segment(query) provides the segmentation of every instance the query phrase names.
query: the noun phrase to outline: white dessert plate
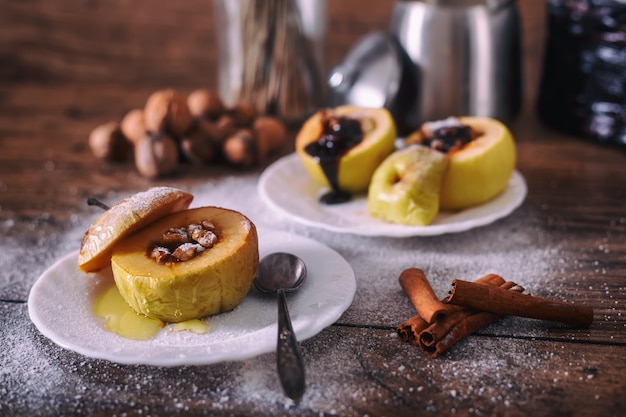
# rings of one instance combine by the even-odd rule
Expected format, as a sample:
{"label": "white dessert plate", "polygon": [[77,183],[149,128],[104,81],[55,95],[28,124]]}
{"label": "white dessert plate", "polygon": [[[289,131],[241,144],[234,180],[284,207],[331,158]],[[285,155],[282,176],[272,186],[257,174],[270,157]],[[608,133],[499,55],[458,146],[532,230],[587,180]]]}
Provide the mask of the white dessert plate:
{"label": "white dessert plate", "polygon": [[[277,297],[261,294],[253,288],[241,304],[234,311],[203,319],[210,330],[205,334],[198,334],[187,331],[174,331],[169,324],[150,340],[140,341],[126,339],[105,329],[103,320],[93,315],[93,303],[104,285],[110,285],[113,279],[110,268],[93,274],[84,274],[77,269],[77,253],[71,253],[58,261],[42,274],[31,289],[28,304],[30,318],[42,334],[61,346],[86,356],[124,364],[139,364],[160,366],[199,365],[249,358],[276,350],[277,326]],[[356,282],[353,270],[346,260],[332,249],[314,240],[279,231],[258,229],[260,256],[279,251],[291,252],[301,257],[307,265],[307,280],[297,292],[289,293],[287,300],[294,330],[299,341],[312,337],[336,321],[351,304],[356,290]]]}
{"label": "white dessert plate", "polygon": [[456,212],[440,212],[429,226],[410,226],[388,223],[370,216],[367,211],[365,195],[357,195],[349,202],[336,205],[326,205],[318,202],[318,197],[327,190],[315,183],[307,174],[298,158],[297,154],[293,153],[278,160],[267,168],[261,175],[258,184],[258,189],[262,200],[270,207],[288,217],[303,224],[342,233],[369,236],[406,237],[417,236],[430,236],[461,232],[489,224],[499,219],[507,216],[523,202],[527,193],[526,181],[518,171],[514,172],[505,191],[494,199],[484,204]]}

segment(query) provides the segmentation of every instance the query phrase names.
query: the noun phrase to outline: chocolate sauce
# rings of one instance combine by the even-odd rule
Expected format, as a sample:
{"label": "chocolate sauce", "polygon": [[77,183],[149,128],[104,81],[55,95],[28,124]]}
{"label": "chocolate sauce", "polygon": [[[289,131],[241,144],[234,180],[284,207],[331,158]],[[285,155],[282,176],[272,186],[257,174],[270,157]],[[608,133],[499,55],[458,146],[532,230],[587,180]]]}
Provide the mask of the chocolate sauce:
{"label": "chocolate sauce", "polygon": [[359,144],[363,139],[363,133],[360,121],[352,118],[340,116],[329,116],[322,119],[322,136],[316,141],[311,143],[305,147],[305,152],[316,159],[324,173],[332,189],[320,197],[319,202],[326,204],[337,204],[345,202],[351,199],[350,193],[340,189],[338,183],[339,168],[341,158],[352,148]]}
{"label": "chocolate sauce", "polygon": [[421,126],[419,131],[421,138],[419,142],[421,145],[429,147],[442,153],[449,154],[461,150],[470,142],[474,139],[474,133],[471,127],[464,125],[457,117],[449,117],[445,119],[426,122]]}
{"label": "chocolate sauce", "polygon": [[443,153],[449,153],[453,151],[462,149],[463,147],[473,139],[471,128],[463,125],[461,126],[449,126],[438,128],[432,132],[432,136],[424,141],[423,144]]}

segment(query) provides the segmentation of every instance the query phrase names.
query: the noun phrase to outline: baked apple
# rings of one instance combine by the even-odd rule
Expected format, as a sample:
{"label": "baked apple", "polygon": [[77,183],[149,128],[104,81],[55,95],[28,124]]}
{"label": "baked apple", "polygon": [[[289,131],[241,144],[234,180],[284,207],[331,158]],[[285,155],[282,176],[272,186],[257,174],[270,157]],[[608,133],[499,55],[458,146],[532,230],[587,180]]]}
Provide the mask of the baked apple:
{"label": "baked apple", "polygon": [[169,214],[118,242],[112,251],[111,264],[115,282],[122,296],[137,313],[166,322],[180,322],[229,311],[238,306],[250,289],[258,267],[259,259],[257,231],[253,223],[241,213],[227,209],[215,207],[202,207]]}
{"label": "baked apple", "polygon": [[424,124],[421,129],[406,138],[406,144],[418,143],[429,146],[447,154],[449,161],[448,168],[442,180],[440,194],[440,210],[457,210],[487,202],[505,190],[516,164],[516,151],[513,137],[505,125],[494,119],[483,117],[459,117]]}
{"label": "baked apple", "polygon": [[113,246],[124,237],[154,221],[170,213],[186,209],[194,198],[191,194],[175,188],[167,187],[154,187],[126,198],[107,210],[93,222],[82,238],[78,259],[78,268],[84,272],[95,272],[109,265]]}
{"label": "baked apple", "polygon": [[[396,135],[395,125],[391,115],[385,108],[367,108],[351,106],[342,106],[332,109],[322,109],[305,121],[296,137],[295,144],[296,150],[305,169],[314,181],[338,193],[355,193],[367,190],[373,173],[380,163],[394,150]],[[342,201],[327,201],[330,203]]]}
{"label": "baked apple", "polygon": [[444,154],[424,146],[418,145],[413,145],[401,150],[396,151],[386,158],[375,171],[369,188],[367,200],[367,208],[370,215],[392,223],[421,226],[430,224],[439,211],[439,196],[441,183],[447,168],[448,160]]}

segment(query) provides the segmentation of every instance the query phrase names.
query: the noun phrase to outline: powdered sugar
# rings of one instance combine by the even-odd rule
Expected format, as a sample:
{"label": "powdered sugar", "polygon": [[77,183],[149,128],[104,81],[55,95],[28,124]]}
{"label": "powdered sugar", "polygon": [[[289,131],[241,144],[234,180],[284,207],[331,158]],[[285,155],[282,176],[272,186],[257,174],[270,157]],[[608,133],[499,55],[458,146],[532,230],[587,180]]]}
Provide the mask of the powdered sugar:
{"label": "powdered sugar", "polygon": [[[528,375],[551,381],[556,389],[573,380],[593,385],[593,373],[581,373],[583,359],[575,357],[576,346],[552,351],[542,345],[540,352],[531,338],[546,335],[548,328],[528,320],[504,319],[454,347],[447,357],[436,360],[427,359],[418,350],[399,341],[393,328],[414,313],[396,280],[405,267],[423,268],[439,296],[444,297],[453,278],[472,280],[488,273],[496,273],[525,287],[528,293],[567,300],[562,288],[593,288],[606,294],[608,304],[615,289],[588,280],[587,273],[576,273],[594,261],[593,256],[577,260],[559,241],[560,236],[547,232],[536,219],[532,206],[523,206],[512,215],[489,226],[461,234],[397,239],[353,236],[311,228],[287,220],[263,204],[256,191],[256,176],[242,175],[226,177],[189,189],[195,196],[192,206],[214,205],[241,211],[259,227],[284,230],[315,239],[338,251],[351,265],[358,281],[355,301],[334,327],[301,344],[307,368],[307,390],[301,407],[327,415],[365,415],[367,410],[377,410],[377,415],[393,415],[397,407],[435,412],[464,408],[477,416],[525,402],[535,383]],[[104,361],[89,359],[56,346],[40,334],[29,321],[25,303],[0,303],[5,323],[0,329],[3,349],[0,353],[0,414],[53,414],[60,406],[86,415],[102,406],[113,414],[121,408],[143,415],[180,413],[204,407],[238,415],[241,410],[258,409],[258,415],[281,415],[294,407],[284,399],[275,372],[274,354],[270,353],[240,362],[228,362],[202,367],[159,368],[115,365]],[[27,241],[14,235],[12,221],[1,226],[4,237],[0,244],[0,269],[12,272],[2,276],[2,299],[24,301],[35,279],[58,258],[78,248],[84,231],[99,213],[80,207],[68,231],[45,218],[33,222]],[[550,368],[551,353],[563,359],[573,356],[571,367],[556,369]],[[493,407],[472,408],[473,398],[488,398]],[[598,253],[611,248],[611,239],[597,242]],[[91,399],[113,398],[106,404],[91,404]],[[125,195],[111,194],[108,201],[117,201]],[[507,338],[484,337],[493,334],[504,334]],[[597,264],[597,273],[602,274],[603,264]]]}

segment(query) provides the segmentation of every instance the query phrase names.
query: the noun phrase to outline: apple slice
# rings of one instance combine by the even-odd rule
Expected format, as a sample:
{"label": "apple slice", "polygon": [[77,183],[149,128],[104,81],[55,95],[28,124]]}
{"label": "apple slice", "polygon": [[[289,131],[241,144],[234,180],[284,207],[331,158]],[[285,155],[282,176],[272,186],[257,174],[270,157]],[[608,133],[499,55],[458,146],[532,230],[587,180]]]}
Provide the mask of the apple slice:
{"label": "apple slice", "polygon": [[186,209],[193,199],[193,195],[178,189],[169,187],[154,187],[142,192],[137,193],[122,200],[107,210],[93,222],[82,238],[78,261],[78,268],[84,272],[95,272],[109,265],[113,246],[124,237],[152,222],[170,213]]}
{"label": "apple slice", "polygon": [[328,187],[332,186],[331,182],[323,169],[319,158],[307,152],[307,146],[324,139],[323,124],[325,120],[331,117],[352,119],[360,122],[361,135],[353,146],[346,146],[342,144],[336,147],[342,148],[338,154],[332,155],[335,159],[329,163],[336,165],[336,185],[341,190],[355,193],[367,190],[373,173],[378,166],[394,149],[396,134],[395,124],[390,113],[385,108],[367,108],[351,106],[342,106],[332,109],[322,109],[305,121],[296,137],[295,148],[306,171],[318,184]]}
{"label": "apple slice", "polygon": [[430,224],[439,211],[439,196],[441,183],[446,171],[448,160],[445,154],[421,145],[413,145],[397,151],[388,156],[375,171],[368,191],[367,208],[370,215],[389,222],[407,225],[417,225],[421,226]]}
{"label": "apple slice", "polygon": [[[483,117],[460,117],[456,118],[461,125],[468,126],[472,131],[473,139],[459,149],[454,149],[447,153],[450,161],[448,169],[442,181],[440,195],[440,209],[445,210],[457,210],[484,203],[492,199],[505,190],[516,164],[516,151],[513,136],[505,125],[494,119]],[[424,136],[422,131],[418,131],[406,138],[407,144],[424,142]]]}
{"label": "apple slice", "polygon": [[[164,217],[120,241],[114,248],[111,260],[113,275],[117,286],[122,296],[137,313],[168,322],[180,322],[233,310],[243,299],[250,289],[258,267],[259,259],[257,231],[253,223],[241,213],[223,208],[211,207],[202,207],[177,212]],[[214,240],[198,249],[189,259],[171,258],[157,258],[153,255],[172,243],[172,233],[182,235],[197,225],[205,225],[206,230],[214,232]],[[173,243],[177,249],[187,245],[184,238]],[[194,238],[199,242],[203,240]]]}

